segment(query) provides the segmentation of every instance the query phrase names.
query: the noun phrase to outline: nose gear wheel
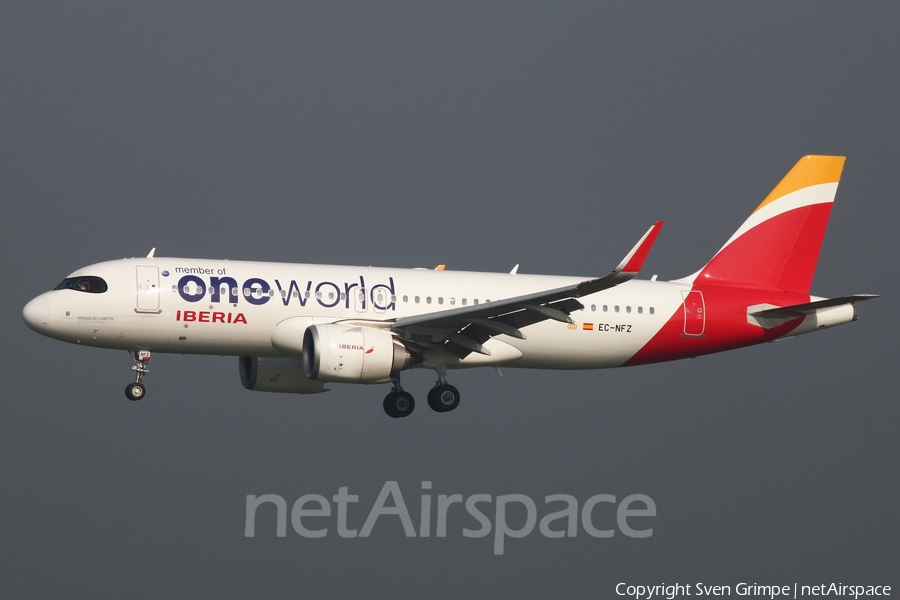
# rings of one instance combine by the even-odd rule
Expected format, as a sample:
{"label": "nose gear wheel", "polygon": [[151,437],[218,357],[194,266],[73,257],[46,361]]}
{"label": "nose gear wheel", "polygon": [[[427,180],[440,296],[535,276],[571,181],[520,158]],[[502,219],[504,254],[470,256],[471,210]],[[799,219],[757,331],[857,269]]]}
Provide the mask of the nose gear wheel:
{"label": "nose gear wheel", "polygon": [[141,350],[130,353],[135,364],[131,368],[136,374],[136,381],[127,385],[125,390],[125,394],[128,399],[132,401],[137,401],[143,398],[147,392],[142,382],[143,377],[149,373],[149,362],[151,354],[150,351]]}

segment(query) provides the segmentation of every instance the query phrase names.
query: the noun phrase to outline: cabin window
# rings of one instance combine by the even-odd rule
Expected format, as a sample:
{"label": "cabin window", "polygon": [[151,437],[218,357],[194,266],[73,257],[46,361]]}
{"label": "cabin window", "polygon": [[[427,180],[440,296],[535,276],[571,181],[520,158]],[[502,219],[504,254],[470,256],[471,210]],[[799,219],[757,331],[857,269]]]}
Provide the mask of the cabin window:
{"label": "cabin window", "polygon": [[109,289],[106,283],[102,278],[91,276],[66,278],[58,285],[54,289],[58,290],[65,289],[70,289],[83,292],[98,294],[106,292]]}
{"label": "cabin window", "polygon": [[592,303],[591,307],[591,311],[594,312],[596,311],[596,305],[593,305]]}
{"label": "cabin window", "polygon": [[614,310],[616,313],[620,312],[620,307],[617,305],[614,306]]}
{"label": "cabin window", "polygon": [[631,313],[631,306],[626,306],[626,313]]}
{"label": "cabin window", "polygon": [[637,309],[638,314],[642,314],[643,313],[643,309],[640,305]]}
{"label": "cabin window", "polygon": [[444,303],[443,297],[438,297],[438,304],[443,304],[443,301]]}
{"label": "cabin window", "polygon": [[468,299],[464,298],[462,300],[462,305],[465,306],[467,305],[467,300]]}
{"label": "cabin window", "polygon": [[649,308],[649,313],[652,314],[656,313],[655,312],[654,306]]}
{"label": "cabin window", "polygon": [[402,297],[402,301],[405,303],[409,302],[408,301],[408,297],[409,296],[405,295]]}
{"label": "cabin window", "polygon": [[426,298],[426,303],[431,304],[432,300],[433,299],[429,296],[427,297]]}
{"label": "cabin window", "polygon": [[421,297],[417,296],[416,295],[414,299],[415,303],[419,303],[420,302],[420,298]]}
{"label": "cabin window", "polygon": [[455,305],[455,298],[451,297],[449,300],[449,304],[452,306],[453,305]]}

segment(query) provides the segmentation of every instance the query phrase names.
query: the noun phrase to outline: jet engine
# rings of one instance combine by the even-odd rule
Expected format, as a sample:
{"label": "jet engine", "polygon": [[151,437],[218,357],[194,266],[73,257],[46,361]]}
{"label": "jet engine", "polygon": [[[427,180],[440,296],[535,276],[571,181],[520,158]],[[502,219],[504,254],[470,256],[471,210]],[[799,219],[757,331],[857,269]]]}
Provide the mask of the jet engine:
{"label": "jet engine", "polygon": [[318,393],[328,391],[324,386],[324,382],[311,380],[307,378],[300,360],[291,358],[272,358],[243,356],[238,358],[241,381],[244,387],[249,390],[256,391],[308,394]]}
{"label": "jet engine", "polygon": [[408,367],[412,361],[409,350],[388,331],[365,327],[351,326],[335,323],[309,326],[304,333],[302,353],[304,372],[309,379],[322,382],[379,383],[391,380],[391,375]]}

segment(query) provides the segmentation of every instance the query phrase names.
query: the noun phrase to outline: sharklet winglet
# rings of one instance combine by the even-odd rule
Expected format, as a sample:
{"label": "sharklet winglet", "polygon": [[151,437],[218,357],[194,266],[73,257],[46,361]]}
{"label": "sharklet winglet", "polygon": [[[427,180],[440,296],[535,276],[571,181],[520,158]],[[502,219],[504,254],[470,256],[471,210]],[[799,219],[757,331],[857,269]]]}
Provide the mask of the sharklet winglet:
{"label": "sharklet winglet", "polygon": [[665,222],[657,220],[616,268],[613,272],[635,273],[639,272],[653,245],[664,223]]}

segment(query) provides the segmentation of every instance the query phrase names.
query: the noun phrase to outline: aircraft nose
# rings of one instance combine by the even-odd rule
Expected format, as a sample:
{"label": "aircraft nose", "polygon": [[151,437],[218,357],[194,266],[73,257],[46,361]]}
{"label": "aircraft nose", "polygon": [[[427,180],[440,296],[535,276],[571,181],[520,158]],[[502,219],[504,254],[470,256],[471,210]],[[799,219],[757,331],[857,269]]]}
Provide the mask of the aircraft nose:
{"label": "aircraft nose", "polygon": [[39,333],[44,333],[47,329],[49,322],[49,302],[43,295],[35,298],[25,305],[23,309],[23,320],[30,328]]}

